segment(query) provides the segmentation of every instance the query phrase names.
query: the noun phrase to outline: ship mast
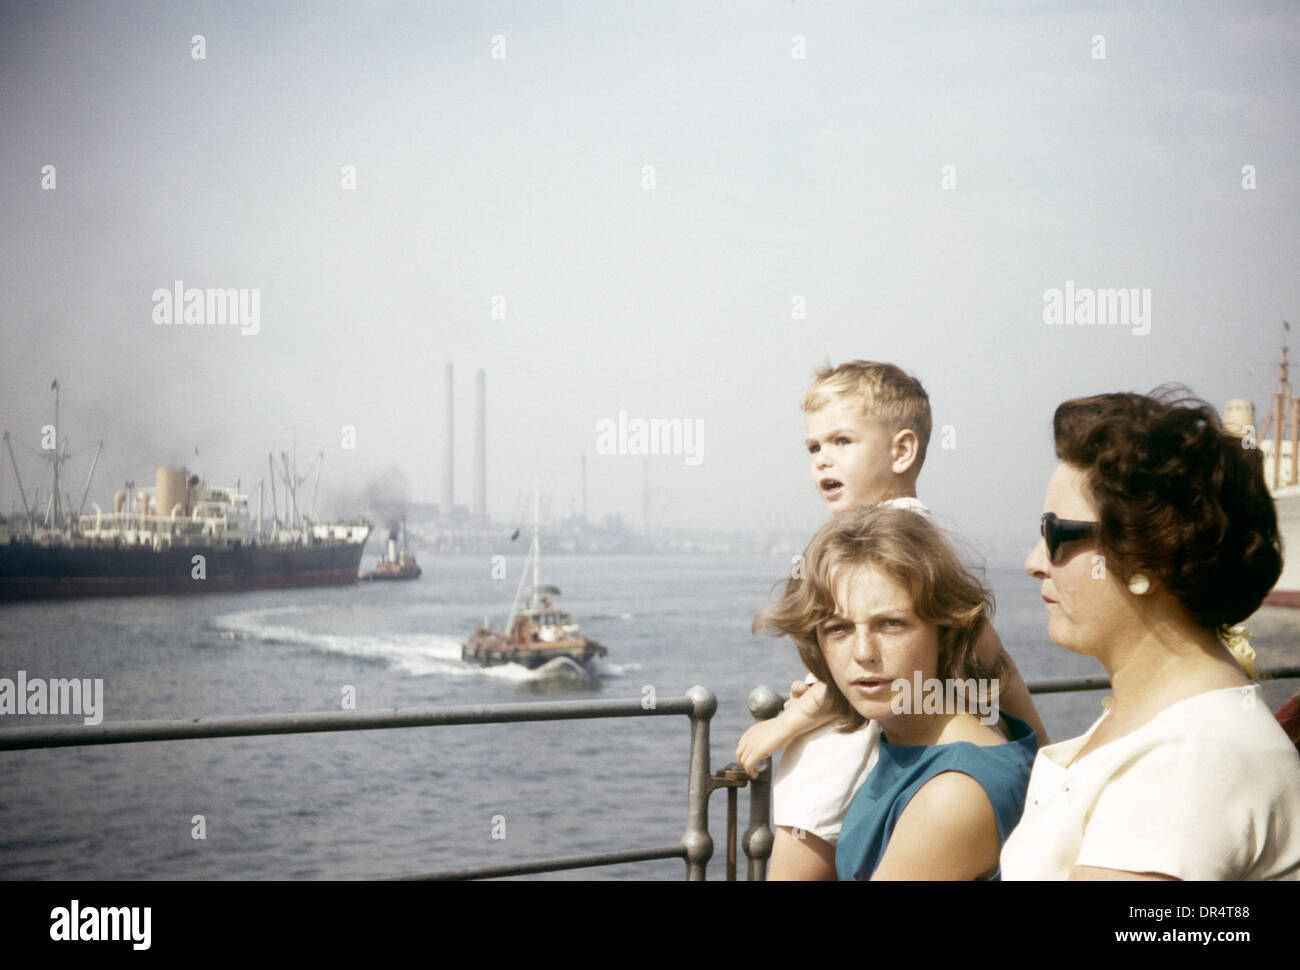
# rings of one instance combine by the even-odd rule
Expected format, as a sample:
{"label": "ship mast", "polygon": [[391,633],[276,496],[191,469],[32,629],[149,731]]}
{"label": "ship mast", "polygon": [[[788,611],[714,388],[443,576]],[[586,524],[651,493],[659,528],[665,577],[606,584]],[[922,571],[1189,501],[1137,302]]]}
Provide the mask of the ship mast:
{"label": "ship mast", "polygon": [[539,573],[540,546],[539,539],[540,519],[539,484],[535,479],[534,512],[534,533],[531,552],[533,563],[533,588],[531,600],[531,605],[536,608],[538,597],[538,590],[540,586]]}
{"label": "ship mast", "polygon": [[16,460],[14,456],[11,442],[9,432],[5,431],[3,435],[3,441],[8,451],[20,494],[23,503],[24,513],[28,520],[29,528],[33,518],[33,514],[27,502],[23,488]]}
{"label": "ship mast", "polygon": [[98,459],[102,450],[102,440],[97,443],[95,454],[92,460],[81,502],[78,512],[78,517],[84,512],[84,508],[90,489]]}
{"label": "ship mast", "polygon": [[1279,373],[1272,395],[1272,404],[1260,437],[1267,438],[1271,426],[1273,434],[1273,487],[1275,491],[1283,487],[1281,475],[1281,462],[1284,437],[1284,425],[1288,425],[1291,450],[1288,485],[1293,486],[1300,484],[1296,475],[1300,467],[1300,447],[1297,443],[1297,432],[1300,425],[1300,405],[1295,396],[1289,380],[1289,365],[1287,354],[1286,333],[1290,328],[1284,319],[1282,338],[1282,354]]}
{"label": "ship mast", "polygon": [[[62,467],[69,459],[69,450],[60,430],[60,395],[57,379],[52,381],[50,390],[54,393],[54,424],[47,427],[53,430],[53,448],[42,448],[42,459],[51,462],[51,487],[45,506],[42,522],[45,527],[57,529],[62,527],[72,505],[72,495],[68,495],[65,503],[61,478]],[[9,433],[5,431],[3,435],[4,444],[8,452],[29,527],[35,528],[41,504],[38,487],[31,503],[27,501]],[[81,501],[81,510],[84,506],[102,446],[101,441],[97,446]]]}
{"label": "ship mast", "polygon": [[[323,460],[323,451],[318,454],[318,459],[315,471],[313,484],[311,510],[310,519],[315,522],[316,514],[316,502],[320,468]],[[405,528],[404,524],[405,520],[403,517],[403,537],[405,542]]]}
{"label": "ship mast", "polygon": [[59,474],[61,462],[62,437],[59,431],[59,390],[56,378],[51,386],[55,399],[54,407],[55,415],[53,428],[55,437],[53,453],[50,459],[52,463],[52,489],[45,520],[47,526],[58,528],[61,522],[59,503],[59,495],[60,491]]}
{"label": "ship mast", "polygon": [[539,583],[539,524],[540,520],[539,505],[539,483],[535,479],[534,512],[534,534],[531,546],[522,568],[519,581],[504,632],[509,635],[513,628],[519,609],[521,595],[528,573],[529,559],[532,563],[533,588],[530,593],[529,602],[530,608],[535,608]]}
{"label": "ship mast", "polygon": [[269,473],[273,502],[273,534],[278,531],[279,526],[278,511],[278,502],[275,485],[276,475],[272,454],[268,452],[268,461]]}
{"label": "ship mast", "polygon": [[54,455],[52,456],[53,466],[53,484],[51,496],[51,509],[53,513],[53,525],[57,528],[60,523],[59,494],[60,490],[59,476],[60,464],[60,452],[62,445],[62,438],[59,429],[60,396],[56,378],[52,383],[51,388],[54,393],[55,401],[54,405],[55,415],[54,425],[55,439]]}
{"label": "ship mast", "polygon": [[287,513],[289,528],[296,528],[297,524],[296,469],[296,457],[295,466],[291,472],[287,452],[282,451],[281,454],[287,500]]}

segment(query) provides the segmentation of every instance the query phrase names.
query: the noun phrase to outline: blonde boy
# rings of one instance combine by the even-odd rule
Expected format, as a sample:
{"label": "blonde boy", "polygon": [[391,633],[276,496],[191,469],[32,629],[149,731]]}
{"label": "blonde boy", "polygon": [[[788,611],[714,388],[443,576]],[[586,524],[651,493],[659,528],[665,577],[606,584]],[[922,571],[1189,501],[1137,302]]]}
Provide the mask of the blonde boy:
{"label": "blonde boy", "polygon": [[[858,360],[820,370],[803,399],[813,484],[834,515],[854,507],[889,503],[929,514],[916,495],[916,485],[932,429],[929,399],[920,383],[892,364]],[[878,755],[879,730],[873,721],[854,731],[842,732],[835,716],[822,713],[826,686],[810,677],[807,682],[794,684],[784,711],[778,717],[756,724],[742,736],[737,751],[738,762],[753,777],[763,759],[784,750],[774,783],[774,820],[777,830],[769,871],[769,879],[834,879],[835,844],[844,815]],[[1000,661],[1006,674],[1001,685],[1000,706],[1036,730],[1040,746],[1048,741],[1027,688],[990,624],[976,647],[981,660],[991,665]]]}

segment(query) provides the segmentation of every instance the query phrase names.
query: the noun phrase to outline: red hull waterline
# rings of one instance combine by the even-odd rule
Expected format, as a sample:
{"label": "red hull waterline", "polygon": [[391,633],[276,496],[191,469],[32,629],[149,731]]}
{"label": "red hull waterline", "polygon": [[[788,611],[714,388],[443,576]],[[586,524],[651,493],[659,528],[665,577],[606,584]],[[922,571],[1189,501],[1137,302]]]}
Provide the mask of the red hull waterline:
{"label": "red hull waterline", "polygon": [[185,595],[256,590],[351,585],[358,581],[354,569],[300,573],[289,575],[246,576],[238,579],[228,576],[199,580],[188,579],[166,580],[155,577],[15,578],[0,580],[0,601],[11,600],[55,599],[151,595]]}
{"label": "red hull waterline", "polygon": [[1264,601],[1264,605],[1291,608],[1300,608],[1300,590],[1279,590],[1275,589],[1268,594]]}

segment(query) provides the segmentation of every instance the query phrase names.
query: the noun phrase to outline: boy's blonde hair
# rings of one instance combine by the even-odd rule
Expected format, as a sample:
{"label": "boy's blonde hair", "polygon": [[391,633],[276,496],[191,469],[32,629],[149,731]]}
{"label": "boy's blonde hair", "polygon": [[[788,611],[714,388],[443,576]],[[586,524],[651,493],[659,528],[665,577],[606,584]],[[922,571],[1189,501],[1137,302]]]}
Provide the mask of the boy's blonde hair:
{"label": "boy's blonde hair", "polygon": [[864,721],[835,684],[816,633],[819,625],[841,608],[835,601],[835,582],[840,571],[870,565],[891,578],[910,593],[912,610],[920,620],[937,624],[939,631],[938,678],[942,680],[974,678],[999,679],[1005,672],[1000,659],[990,666],[981,661],[975,649],[993,611],[993,595],[979,575],[968,567],[938,527],[916,511],[886,505],[853,509],[836,516],[821,529],[805,550],[802,573],[787,580],[782,597],[762,610],[753,621],[753,632],[789,636],[795,643],[806,668],[828,686],[823,711],[840,717],[843,728],[856,728]]}
{"label": "boy's blonde hair", "polygon": [[814,380],[805,393],[800,407],[806,412],[817,411],[836,398],[847,397],[860,403],[863,414],[881,421],[891,436],[902,430],[909,429],[915,433],[918,441],[917,457],[913,467],[918,473],[925,459],[932,426],[931,412],[928,396],[919,381],[893,364],[860,360],[856,360],[818,369]]}

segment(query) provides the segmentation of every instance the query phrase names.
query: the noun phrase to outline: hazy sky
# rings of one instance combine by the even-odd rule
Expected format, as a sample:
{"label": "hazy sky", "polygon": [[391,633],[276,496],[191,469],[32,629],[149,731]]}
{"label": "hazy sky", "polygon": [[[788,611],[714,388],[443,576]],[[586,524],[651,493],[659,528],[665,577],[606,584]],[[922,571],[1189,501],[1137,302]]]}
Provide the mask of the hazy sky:
{"label": "hazy sky", "polygon": [[[395,473],[416,501],[439,498],[445,364],[457,366],[457,501],[470,503],[474,371],[487,369],[489,512],[509,518],[536,475],[565,511],[580,493],[580,455],[588,453],[590,514],[640,520],[643,458],[595,454],[597,421],[628,417],[703,420],[702,462],[655,455],[648,470],[656,521],[685,526],[813,529],[826,515],[810,484],[798,402],[816,363],[860,357],[894,361],[919,377],[931,395],[936,431],[919,494],[970,534],[1032,543],[1052,458],[1050,414],[1068,396],[1183,382],[1216,405],[1240,395],[1263,407],[1274,377],[1282,317],[1300,322],[1300,83],[1300,9],[1294,4],[960,4],[777,2],[527,3],[6,3],[0,7],[0,422],[17,441],[28,491],[56,376],[74,452],[105,442],[92,496],[104,504],[124,479],[150,483],[156,463],[188,461],[210,479],[256,485],[269,452],[297,444],[302,466],[323,450],[322,488],[339,494]],[[260,289],[260,331],[153,323],[153,291],[185,286]],[[1150,328],[1045,325],[1044,293],[1070,281],[1078,288],[1150,290]],[[19,500],[5,456],[0,501],[6,512]],[[342,448],[342,426],[356,427],[356,449]],[[72,468],[79,498],[86,462]]]}

